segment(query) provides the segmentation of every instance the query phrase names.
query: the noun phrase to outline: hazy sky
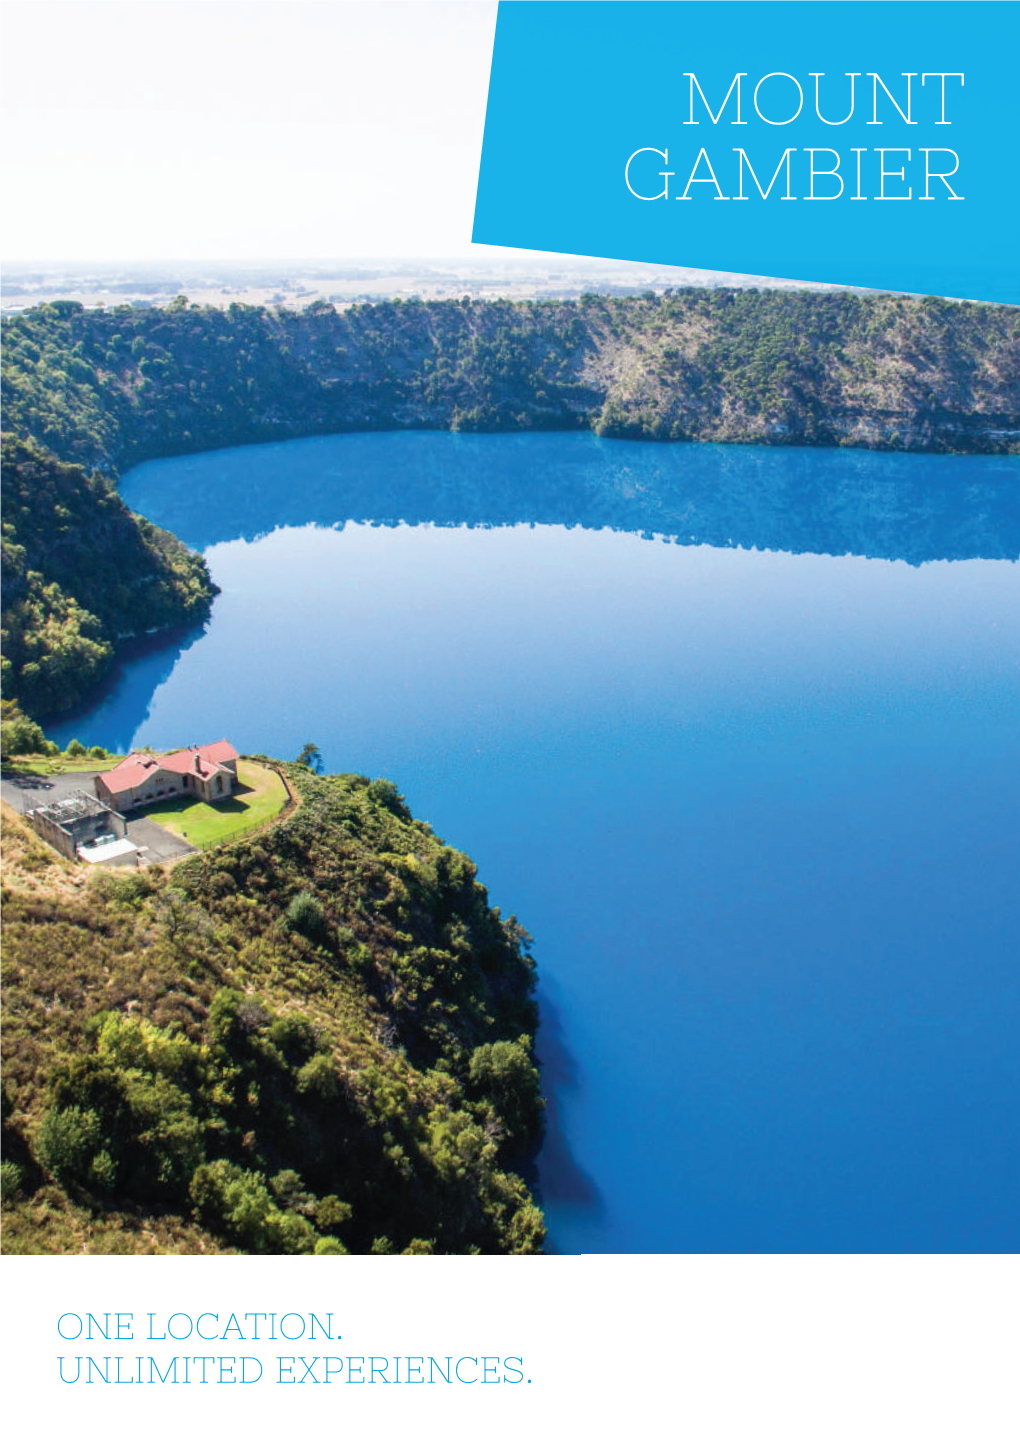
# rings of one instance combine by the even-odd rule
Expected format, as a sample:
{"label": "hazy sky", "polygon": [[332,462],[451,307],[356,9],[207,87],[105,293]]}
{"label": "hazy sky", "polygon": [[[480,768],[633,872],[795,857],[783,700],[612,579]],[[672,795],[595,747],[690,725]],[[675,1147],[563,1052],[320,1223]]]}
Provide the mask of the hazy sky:
{"label": "hazy sky", "polygon": [[4,7],[3,88],[4,186],[3,255],[10,261],[468,255],[496,9],[488,0],[359,0],[355,3],[280,3],[276,0],[8,0]]}

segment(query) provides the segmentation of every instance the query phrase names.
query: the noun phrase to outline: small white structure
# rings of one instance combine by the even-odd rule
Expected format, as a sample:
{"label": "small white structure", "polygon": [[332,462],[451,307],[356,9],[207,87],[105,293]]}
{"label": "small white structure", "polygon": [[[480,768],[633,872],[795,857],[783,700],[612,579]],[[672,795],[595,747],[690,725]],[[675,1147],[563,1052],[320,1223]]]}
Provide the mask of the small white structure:
{"label": "small white structure", "polygon": [[116,861],[127,862],[127,856],[137,856],[143,849],[125,837],[100,843],[79,845],[77,851],[80,858],[85,862],[93,865],[106,864]]}

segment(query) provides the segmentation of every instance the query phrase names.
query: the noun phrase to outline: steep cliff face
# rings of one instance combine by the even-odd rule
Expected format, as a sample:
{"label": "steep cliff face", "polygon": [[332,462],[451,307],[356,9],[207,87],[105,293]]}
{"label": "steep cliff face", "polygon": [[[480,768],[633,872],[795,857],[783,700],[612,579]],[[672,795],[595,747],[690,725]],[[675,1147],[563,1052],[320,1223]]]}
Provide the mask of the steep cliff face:
{"label": "steep cliff face", "polygon": [[410,428],[498,431],[587,429],[618,438],[844,446],[937,452],[1020,453],[1020,309],[885,295],[688,289],[667,295],[541,303],[399,302],[337,310],[323,302],[296,313],[233,305],[225,311],[177,302],[165,309],[85,310],[77,303],[55,303],[19,315],[5,324],[4,373],[6,420],[16,439],[5,457],[5,527],[9,588],[5,597],[6,695],[39,712],[68,708],[109,665],[118,636],[200,618],[213,591],[203,565],[170,537],[124,511],[111,484],[91,476],[159,456],[325,433]]}
{"label": "steep cliff face", "polygon": [[64,302],[25,313],[7,323],[5,377],[9,426],[69,459],[113,470],[158,455],[327,432],[417,427],[491,431],[590,428],[617,437],[857,446],[932,451],[1010,452],[1020,449],[1020,311],[1014,308],[881,295],[689,289],[657,298],[600,298],[548,303],[397,302],[338,311],[324,302],[297,313],[250,307],[91,311]]}
{"label": "steep cliff face", "polygon": [[921,451],[1005,452],[1020,447],[1020,311],[952,303],[933,298],[737,292],[689,292],[657,302],[601,304],[591,326],[598,343],[584,373],[605,392],[596,428],[604,434],[717,441],[843,445]]}

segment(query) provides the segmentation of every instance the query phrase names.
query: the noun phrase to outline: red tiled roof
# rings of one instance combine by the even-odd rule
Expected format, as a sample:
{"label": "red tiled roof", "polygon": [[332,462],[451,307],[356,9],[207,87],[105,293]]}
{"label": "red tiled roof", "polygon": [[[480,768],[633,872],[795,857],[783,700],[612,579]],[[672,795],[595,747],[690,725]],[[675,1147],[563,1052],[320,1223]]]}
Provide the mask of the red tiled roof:
{"label": "red tiled roof", "polygon": [[113,769],[100,775],[100,779],[111,792],[116,793],[142,784],[154,768],[158,767],[158,762],[153,756],[137,753],[131,753],[118,765]]}
{"label": "red tiled roof", "polygon": [[133,752],[113,769],[100,775],[102,782],[113,794],[142,785],[156,768],[162,768],[172,773],[183,775],[189,774],[204,778],[217,773],[222,763],[239,758],[236,750],[224,739],[212,744],[178,751],[166,756],[159,757]]}
{"label": "red tiled roof", "polygon": [[160,759],[160,765],[171,772],[185,775],[189,774],[204,778],[216,773],[220,770],[220,764],[203,749],[196,749],[179,750]]}
{"label": "red tiled roof", "polygon": [[226,739],[222,739],[216,742],[202,746],[197,749],[204,759],[208,759],[219,764],[238,759],[238,753]]}

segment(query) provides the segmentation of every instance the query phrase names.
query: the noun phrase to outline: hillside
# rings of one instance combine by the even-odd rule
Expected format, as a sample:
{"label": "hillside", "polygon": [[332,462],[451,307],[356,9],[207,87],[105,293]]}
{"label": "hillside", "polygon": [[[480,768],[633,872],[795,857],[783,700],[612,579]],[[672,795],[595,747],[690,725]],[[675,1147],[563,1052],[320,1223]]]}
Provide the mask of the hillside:
{"label": "hillside", "polygon": [[351,775],[322,779],[291,765],[299,806],[285,821],[255,838],[190,858],[172,870],[90,870],[61,860],[4,810],[4,1251],[9,1252],[534,1252],[542,1247],[543,1221],[516,1169],[534,1147],[542,1110],[530,1048],[536,1020],[533,965],[523,930],[491,909],[471,862],[411,817],[392,784]]}
{"label": "hillside", "polygon": [[591,429],[610,438],[833,445],[942,452],[1020,451],[1020,311],[1008,307],[846,292],[690,290],[643,298],[586,297],[576,302],[396,302],[337,309],[321,301],[300,312],[241,305],[199,308],[181,298],[166,308],[83,309],[79,303],[51,302],[4,322],[3,378],[6,424],[13,436],[4,453],[4,695],[35,715],[67,710],[108,670],[117,640],[201,619],[214,591],[202,562],[167,534],[124,510],[109,479],[136,462],[172,454],[327,433],[408,428],[490,431]]}
{"label": "hillside", "polygon": [[[3,1179],[5,1252],[536,1252],[543,1242],[543,1221],[522,1177],[540,1133],[533,964],[523,930],[491,909],[471,862],[411,819],[394,786],[349,774],[324,780],[292,767],[299,807],[273,829],[162,870],[91,871],[60,861],[4,812],[5,1053]],[[1020,451],[1020,311],[924,298],[692,290],[656,297],[537,303],[408,302],[291,312],[253,307],[89,310],[57,302],[4,323],[4,697],[39,715],[67,709],[105,675],[120,639],[202,620],[215,590],[202,559],[122,505],[113,481],[125,467],[156,456],[317,434],[378,429],[592,430],[604,436],[1006,453]],[[738,504],[755,517],[764,503],[757,490]],[[31,725],[8,707],[7,734]]]}
{"label": "hillside", "polygon": [[499,430],[592,428],[607,436],[711,441],[834,444],[930,451],[1000,452],[1020,449],[1020,309],[890,295],[692,289],[642,298],[587,297],[575,302],[399,302],[353,306],[340,313],[323,301],[298,312],[232,304],[227,310],[189,306],[183,297],[167,308],[84,309],[74,302],[44,305],[11,318],[4,326],[4,381],[8,426],[64,459],[111,472],[155,456],[320,433],[411,427]]}
{"label": "hillside", "polygon": [[17,699],[30,714],[53,713],[69,707],[109,669],[116,643],[139,634],[202,620],[215,590],[204,561],[168,533],[128,511],[110,481],[77,465],[64,463],[26,442],[5,434],[2,443],[2,608],[3,696]]}

